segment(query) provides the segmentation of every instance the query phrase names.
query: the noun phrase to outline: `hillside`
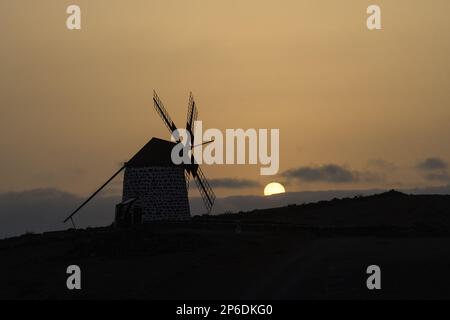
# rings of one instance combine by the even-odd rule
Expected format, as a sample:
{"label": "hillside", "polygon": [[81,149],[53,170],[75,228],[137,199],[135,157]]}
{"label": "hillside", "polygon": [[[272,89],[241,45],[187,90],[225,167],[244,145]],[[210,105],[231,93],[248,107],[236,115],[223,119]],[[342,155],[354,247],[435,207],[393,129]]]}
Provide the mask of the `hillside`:
{"label": "hillside", "polygon": [[[450,261],[450,196],[412,196],[392,191],[383,194],[223,215],[196,217],[189,222],[169,223],[156,223],[132,229],[98,228],[25,235],[0,241],[1,274],[0,298],[27,299],[54,298],[58,299],[85,298],[215,299],[226,298],[232,299],[363,298],[423,298],[450,297],[450,277],[447,272]],[[383,275],[383,290],[375,292],[365,288],[365,268],[371,264],[381,265]],[[65,286],[67,265],[78,264],[83,274],[81,291],[68,291]]]}
{"label": "hillside", "polygon": [[193,221],[219,221],[224,222],[239,221],[245,224],[282,224],[312,229],[317,228],[335,230],[341,229],[374,228],[384,228],[442,233],[450,232],[450,195],[409,195],[392,190],[384,193],[368,196],[359,196],[351,198],[336,199],[300,205],[289,205],[284,207],[226,214],[215,216],[208,216],[196,217]]}

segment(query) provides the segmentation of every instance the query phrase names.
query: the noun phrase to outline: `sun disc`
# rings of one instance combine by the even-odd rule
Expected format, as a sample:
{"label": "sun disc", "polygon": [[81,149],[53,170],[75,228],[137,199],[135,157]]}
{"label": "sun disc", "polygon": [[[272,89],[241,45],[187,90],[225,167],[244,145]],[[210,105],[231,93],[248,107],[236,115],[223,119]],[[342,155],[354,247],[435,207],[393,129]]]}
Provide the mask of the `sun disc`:
{"label": "sun disc", "polygon": [[265,188],[264,189],[264,195],[267,196],[273,195],[276,194],[285,193],[285,189],[283,185],[279,183],[275,182],[270,182],[272,183],[267,184]]}

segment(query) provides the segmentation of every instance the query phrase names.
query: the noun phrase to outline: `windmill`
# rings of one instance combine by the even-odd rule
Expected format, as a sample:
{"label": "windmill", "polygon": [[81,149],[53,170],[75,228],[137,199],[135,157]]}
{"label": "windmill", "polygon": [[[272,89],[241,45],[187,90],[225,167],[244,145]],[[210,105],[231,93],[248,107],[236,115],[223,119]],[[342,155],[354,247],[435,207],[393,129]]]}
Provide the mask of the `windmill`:
{"label": "windmill", "polygon": [[[145,145],[101,186],[64,220],[64,224],[70,219],[74,225],[73,216],[91,200],[121,172],[125,169],[123,184],[122,202],[116,205],[115,223],[119,225],[126,225],[158,220],[184,220],[190,218],[190,211],[188,197],[189,180],[191,176],[195,181],[205,206],[207,213],[211,212],[215,199],[215,195],[203,172],[195,160],[191,151],[191,164],[183,164],[177,165],[172,162],[171,152],[176,143],[154,137]],[[195,101],[191,92],[189,98],[186,127],[191,137],[190,148],[194,148],[194,128],[198,113]],[[168,113],[159,97],[154,90],[153,102],[156,110],[171,134],[178,129]]]}

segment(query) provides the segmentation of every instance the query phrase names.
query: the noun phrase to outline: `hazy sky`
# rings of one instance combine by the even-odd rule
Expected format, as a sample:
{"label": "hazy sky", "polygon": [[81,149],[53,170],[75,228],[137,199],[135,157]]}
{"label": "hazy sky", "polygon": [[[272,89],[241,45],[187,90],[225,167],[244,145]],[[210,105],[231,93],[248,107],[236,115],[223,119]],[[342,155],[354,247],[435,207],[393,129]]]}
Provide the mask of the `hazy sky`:
{"label": "hazy sky", "polygon": [[[273,180],[286,182],[288,191],[328,189],[411,187],[446,184],[450,182],[446,167],[450,157],[450,2],[446,0],[423,1],[419,0],[371,1],[300,0],[154,1],[97,0],[93,1],[1,0],[0,8],[0,192],[51,187],[81,195],[90,193],[153,136],[168,138],[168,132],[152,106],[152,90],[156,89],[176,124],[184,127],[189,90],[194,92],[204,128],[280,128],[280,175],[273,177],[260,177],[259,166],[203,166],[204,173],[217,184],[216,195],[221,196],[236,194],[262,194],[263,184]],[[366,7],[371,4],[381,5],[383,31],[369,31],[366,27]],[[82,9],[82,30],[70,31],[66,29],[66,7],[77,3]],[[240,182],[223,178],[250,180]]]}

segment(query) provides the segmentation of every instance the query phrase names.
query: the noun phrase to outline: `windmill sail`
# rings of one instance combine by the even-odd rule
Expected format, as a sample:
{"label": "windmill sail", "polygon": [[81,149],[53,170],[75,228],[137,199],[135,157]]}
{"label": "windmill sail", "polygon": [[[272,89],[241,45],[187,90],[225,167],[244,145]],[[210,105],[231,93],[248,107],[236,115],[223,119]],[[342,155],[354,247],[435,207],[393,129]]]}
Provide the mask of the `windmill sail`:
{"label": "windmill sail", "polygon": [[[194,143],[195,139],[194,138],[195,122],[197,119],[198,115],[194,98],[191,91],[189,98],[188,109],[186,125],[186,130],[189,132],[190,136],[190,143],[191,149],[194,148]],[[195,163],[195,159],[193,153],[191,153],[191,163]]]}
{"label": "windmill sail", "polygon": [[211,211],[216,197],[213,191],[204,174],[198,165],[194,171],[192,172],[201,196],[206,207],[208,215]]}
{"label": "windmill sail", "polygon": [[193,93],[190,93],[188,107],[186,130],[190,133],[191,139],[191,146],[194,146],[194,138],[195,122],[197,119],[198,114],[194,98],[192,94]]}
{"label": "windmill sail", "polygon": [[178,129],[169,115],[162,102],[155,91],[154,90],[154,95],[153,99],[155,108],[169,130],[171,134],[176,130]]}
{"label": "windmill sail", "polygon": [[[186,171],[191,173],[195,180],[201,196],[205,205],[208,215],[211,211],[215,200],[215,195],[204,174],[196,162],[192,151],[191,165],[186,167]],[[186,125],[186,129],[190,133],[191,137],[191,149],[195,147],[194,142],[194,138],[195,122],[197,119],[198,113],[195,101],[191,91],[189,98],[187,118]],[[212,142],[213,140],[209,141],[201,144],[200,145],[206,144]]]}

